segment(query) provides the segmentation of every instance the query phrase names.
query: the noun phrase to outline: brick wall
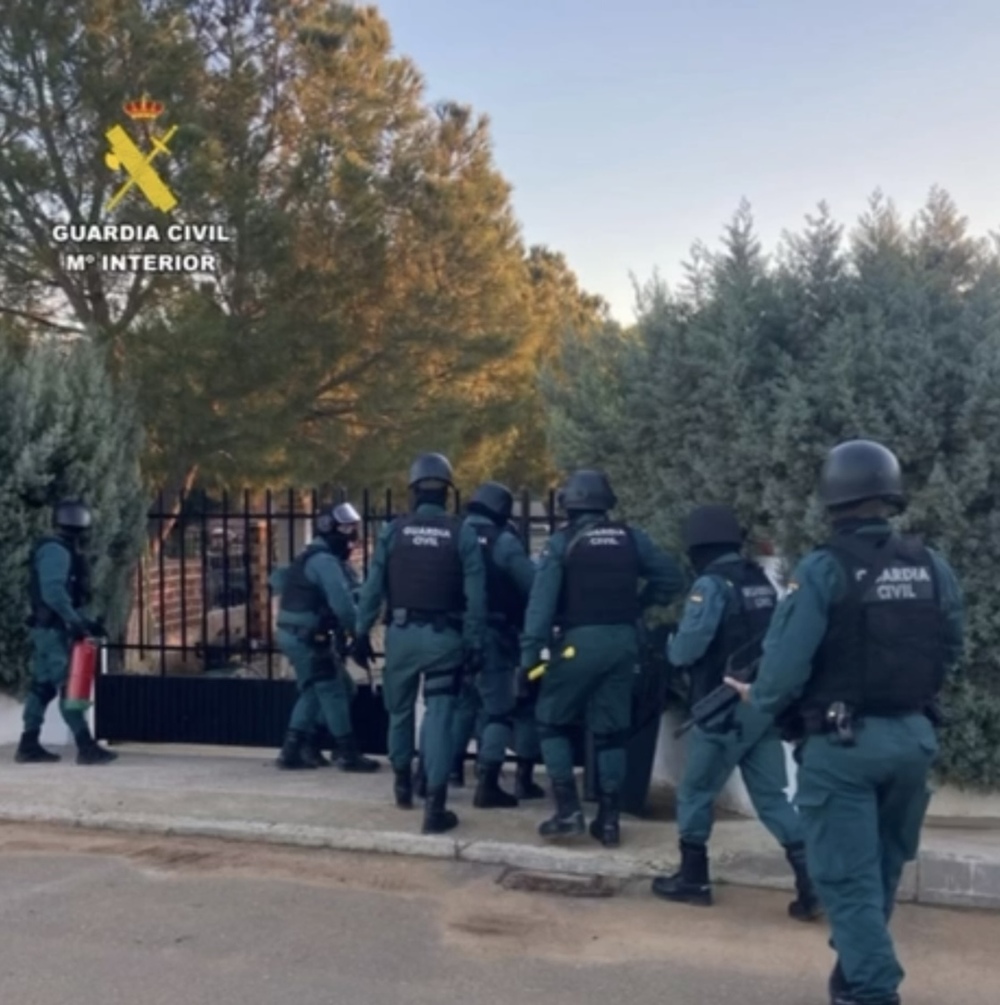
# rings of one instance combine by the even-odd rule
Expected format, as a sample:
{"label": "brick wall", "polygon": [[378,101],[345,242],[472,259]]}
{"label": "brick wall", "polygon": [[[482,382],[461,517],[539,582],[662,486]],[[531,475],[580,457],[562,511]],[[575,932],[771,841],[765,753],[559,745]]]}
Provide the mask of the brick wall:
{"label": "brick wall", "polygon": [[180,641],[183,621],[187,621],[187,640],[190,645],[200,636],[204,605],[201,561],[197,558],[187,557],[184,563],[185,586],[183,612],[181,598],[181,563],[179,559],[164,558],[162,565],[163,607],[161,612],[161,567],[158,561],[147,572],[145,594],[146,607],[155,633],[159,635],[161,631],[166,635],[168,642]]}

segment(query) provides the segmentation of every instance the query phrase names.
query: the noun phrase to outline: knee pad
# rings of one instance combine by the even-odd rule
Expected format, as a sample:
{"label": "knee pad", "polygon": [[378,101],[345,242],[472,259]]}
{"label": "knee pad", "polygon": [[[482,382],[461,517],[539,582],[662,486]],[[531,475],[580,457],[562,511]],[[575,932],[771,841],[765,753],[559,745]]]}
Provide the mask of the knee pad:
{"label": "knee pad", "polygon": [[457,698],[462,692],[462,671],[461,666],[450,670],[441,670],[424,673],[424,695],[425,699],[448,696]]}
{"label": "knee pad", "polygon": [[58,691],[55,685],[50,682],[43,682],[33,681],[30,687],[30,693],[43,705],[47,705],[57,696]]}

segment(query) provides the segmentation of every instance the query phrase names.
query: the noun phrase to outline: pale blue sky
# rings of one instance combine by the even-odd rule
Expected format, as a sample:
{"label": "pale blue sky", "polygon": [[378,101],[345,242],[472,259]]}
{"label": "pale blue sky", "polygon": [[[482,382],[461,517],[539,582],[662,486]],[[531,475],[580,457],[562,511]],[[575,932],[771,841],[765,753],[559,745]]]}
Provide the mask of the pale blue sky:
{"label": "pale blue sky", "polygon": [[822,198],[840,221],[853,224],[871,191],[880,186],[909,217],[936,182],[950,191],[977,234],[1000,226],[1000,122],[1000,0],[485,0],[380,0],[398,51],[413,57],[428,81],[428,98],[464,101],[491,118],[497,164],[514,187],[514,204],[527,241],[561,249],[587,289],[604,294],[620,321],[632,320],[631,271],[644,281],[656,268],[672,284],[694,240],[714,242],[743,195],[750,199],[765,246],[771,249],[784,229],[795,229]]}

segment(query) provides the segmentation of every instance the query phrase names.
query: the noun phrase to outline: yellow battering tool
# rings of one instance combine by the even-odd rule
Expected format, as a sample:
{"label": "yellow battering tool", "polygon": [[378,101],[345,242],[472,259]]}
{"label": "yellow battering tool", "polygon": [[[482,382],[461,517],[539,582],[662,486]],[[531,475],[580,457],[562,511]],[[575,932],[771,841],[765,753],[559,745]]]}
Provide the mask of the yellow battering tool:
{"label": "yellow battering tool", "polygon": [[[541,678],[547,670],[549,665],[548,660],[539,664],[530,670],[527,675],[527,679],[532,682]],[[560,658],[564,660],[572,659],[575,655],[575,647],[569,646],[562,651]]]}

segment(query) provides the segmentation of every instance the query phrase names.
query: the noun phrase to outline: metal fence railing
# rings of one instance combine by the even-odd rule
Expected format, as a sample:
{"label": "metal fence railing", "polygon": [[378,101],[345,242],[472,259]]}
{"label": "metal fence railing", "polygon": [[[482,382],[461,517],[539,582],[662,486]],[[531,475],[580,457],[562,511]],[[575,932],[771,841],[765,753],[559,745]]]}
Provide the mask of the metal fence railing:
{"label": "metal fence railing", "polygon": [[[149,512],[151,547],[136,569],[130,624],[124,640],[111,644],[113,671],[166,676],[174,673],[219,675],[252,665],[256,678],[269,679],[285,676],[273,635],[275,599],[269,580],[276,566],[290,561],[309,539],[315,512],[326,503],[317,490],[209,495],[201,491],[182,497],[177,507],[166,507],[162,495]],[[377,536],[385,522],[407,509],[390,492],[376,493],[366,490],[352,501],[362,516],[361,538],[355,556],[360,574],[366,575]],[[536,554],[557,525],[554,492],[539,500],[523,492],[516,500],[513,523],[529,550]],[[455,510],[459,512],[462,499],[455,497]]]}

